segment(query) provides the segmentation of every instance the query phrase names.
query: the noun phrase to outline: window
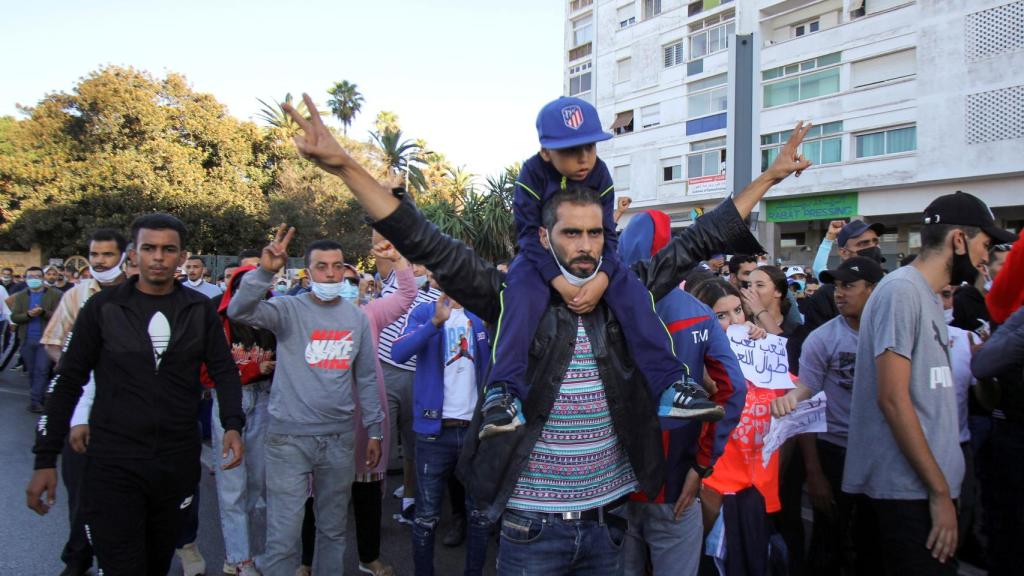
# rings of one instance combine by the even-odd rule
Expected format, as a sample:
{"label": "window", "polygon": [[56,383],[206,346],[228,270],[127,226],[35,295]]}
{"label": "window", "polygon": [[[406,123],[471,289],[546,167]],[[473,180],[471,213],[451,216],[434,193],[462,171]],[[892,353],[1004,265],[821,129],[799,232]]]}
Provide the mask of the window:
{"label": "window", "polygon": [[[837,163],[842,161],[842,137],[843,123],[839,121],[813,126],[808,133],[799,151],[815,165]],[[782,147],[791,135],[792,130],[761,135],[761,170],[764,171],[777,157]]]}
{"label": "window", "polygon": [[621,165],[614,168],[614,181],[616,190],[620,191],[629,189],[630,183],[630,165]]}
{"label": "window", "polygon": [[688,16],[692,17],[698,14],[703,11],[703,0],[698,0],[700,1],[694,2],[689,4],[688,9]]}
{"label": "window", "polygon": [[728,48],[728,37],[735,33],[734,13],[730,11],[725,13],[711,17],[691,25],[690,48],[690,59],[697,59],[724,50]]}
{"label": "window", "polygon": [[572,0],[570,4],[570,8],[573,13],[580,10],[593,4],[593,0]]}
{"label": "window", "polygon": [[687,118],[692,118],[725,112],[728,106],[727,74],[721,74],[688,84],[687,88],[689,95],[687,99]]}
{"label": "window", "polygon": [[633,132],[634,128],[634,114],[633,110],[617,113],[616,118],[610,127],[611,131],[616,135],[620,135]]}
{"label": "window", "polygon": [[[840,69],[837,65],[840,61],[841,53],[836,53],[801,62],[763,71],[762,76],[764,81],[773,80],[773,82],[764,85],[763,106],[768,108],[826,95],[837,93],[840,87]],[[815,71],[824,67],[823,71]]]}
{"label": "window", "polygon": [[622,82],[630,80],[631,74],[631,58],[628,57],[617,61],[616,68],[616,82]]}
{"label": "window", "polygon": [[805,22],[792,27],[793,38],[820,31],[820,20],[812,20],[814,21]]}
{"label": "window", "polygon": [[855,88],[899,78],[916,75],[916,49],[909,49],[859,61],[853,63],[851,71],[852,75],[851,86]]}
{"label": "window", "polygon": [[683,63],[683,41],[679,41],[664,47],[664,67],[667,68],[675,66]]}
{"label": "window", "polygon": [[661,0],[643,0],[643,15],[644,19],[648,19],[658,15],[662,12],[661,4],[662,4]]}
{"label": "window", "polygon": [[588,15],[573,21],[573,34],[574,46],[579,46],[591,42],[593,39],[593,15]]}
{"label": "window", "polygon": [[661,160],[661,181],[666,183],[681,180],[683,176],[682,171],[681,157],[674,157]]}
{"label": "window", "polygon": [[590,91],[592,86],[592,76],[591,74],[592,62],[587,62],[576,66],[570,67],[569,71],[570,75],[569,80],[569,96],[575,96]]}
{"label": "window", "polygon": [[716,175],[724,173],[726,157],[726,139],[722,137],[699,142],[691,143],[691,153],[687,157],[687,178],[691,179],[706,176]]}
{"label": "window", "polygon": [[660,104],[653,104],[655,105],[646,106],[640,109],[641,121],[642,128],[648,128],[656,126],[660,124]]}
{"label": "window", "polygon": [[859,18],[865,15],[866,11],[866,0],[851,0],[850,7],[849,7],[851,19]]}
{"label": "window", "polygon": [[619,27],[620,29],[628,27],[636,23],[635,4],[631,2],[631,3],[617,9],[617,18],[619,22]]}
{"label": "window", "polygon": [[916,150],[916,126],[909,126],[896,128],[870,133],[856,135],[856,152],[857,158],[863,158],[912,151]]}

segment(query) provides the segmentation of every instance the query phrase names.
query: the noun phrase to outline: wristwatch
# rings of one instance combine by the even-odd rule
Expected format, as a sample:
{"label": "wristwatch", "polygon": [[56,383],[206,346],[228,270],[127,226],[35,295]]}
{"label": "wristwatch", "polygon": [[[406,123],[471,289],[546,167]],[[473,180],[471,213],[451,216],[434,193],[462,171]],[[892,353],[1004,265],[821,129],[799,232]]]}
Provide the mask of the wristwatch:
{"label": "wristwatch", "polygon": [[382,442],[383,440],[383,436],[369,436],[368,439],[371,440],[376,440]]}
{"label": "wristwatch", "polygon": [[712,475],[714,470],[712,465],[706,467],[695,463],[692,465],[692,469],[697,472],[700,479],[705,479]]}

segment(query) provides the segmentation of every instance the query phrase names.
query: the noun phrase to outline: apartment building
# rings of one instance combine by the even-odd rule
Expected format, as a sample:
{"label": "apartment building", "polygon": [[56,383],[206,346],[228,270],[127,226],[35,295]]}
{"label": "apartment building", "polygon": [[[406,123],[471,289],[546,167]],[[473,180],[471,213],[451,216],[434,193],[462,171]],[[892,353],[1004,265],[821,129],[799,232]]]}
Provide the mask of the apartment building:
{"label": "apartment building", "polygon": [[918,248],[922,209],[936,196],[962,189],[983,198],[1006,227],[1019,230],[1024,222],[1024,1],[989,0],[571,0],[566,9],[565,93],[592,101],[616,137],[599,145],[598,152],[613,172],[617,193],[633,198],[632,212],[654,207],[672,214],[674,227],[686,226],[703,210],[712,208],[727,195],[728,44],[735,33],[738,9],[756,11],[756,18],[744,13],[743,21],[756,23],[760,70],[756,88],[762,167],[772,161],[798,119],[812,120],[816,125],[801,151],[816,164],[798,179],[791,178],[773,189],[757,214],[757,232],[774,256],[787,262],[809,263],[830,219],[857,217],[887,225],[882,251],[893,258]]}

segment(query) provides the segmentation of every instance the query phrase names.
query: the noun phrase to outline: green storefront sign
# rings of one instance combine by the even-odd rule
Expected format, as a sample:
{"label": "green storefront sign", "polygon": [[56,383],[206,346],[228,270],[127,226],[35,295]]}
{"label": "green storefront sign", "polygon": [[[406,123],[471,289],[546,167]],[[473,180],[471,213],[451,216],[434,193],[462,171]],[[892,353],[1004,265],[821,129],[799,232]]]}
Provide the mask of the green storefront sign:
{"label": "green storefront sign", "polygon": [[844,218],[852,218],[858,214],[858,192],[853,192],[847,193],[819,196],[767,200],[766,218],[768,222],[789,222],[796,221],[829,220]]}

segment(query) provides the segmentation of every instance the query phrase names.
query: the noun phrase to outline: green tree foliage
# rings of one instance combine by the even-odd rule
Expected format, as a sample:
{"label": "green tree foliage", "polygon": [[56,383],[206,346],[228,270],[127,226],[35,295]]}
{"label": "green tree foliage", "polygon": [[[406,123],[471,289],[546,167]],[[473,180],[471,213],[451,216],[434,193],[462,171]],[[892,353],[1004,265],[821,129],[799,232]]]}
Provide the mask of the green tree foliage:
{"label": "green tree foliage", "polygon": [[[310,115],[304,100],[293,101],[293,97],[291,93],[287,93],[283,102],[275,102],[271,104],[261,99],[257,99],[263,107],[257,114],[257,118],[262,120],[268,127],[282,129],[289,136],[298,133],[299,127],[297,123],[287,114],[283,111],[282,104],[288,104],[293,106],[304,118],[308,119]],[[328,113],[320,111],[320,115],[325,115]]]}
{"label": "green tree foliage", "polygon": [[363,96],[359,92],[356,84],[345,81],[335,83],[330,89],[326,90],[331,97],[328,101],[328,105],[333,115],[341,122],[343,129],[343,134],[347,135],[347,130],[356,115],[361,109],[363,101]]}
{"label": "green tree foliage", "polygon": [[161,80],[130,68],[106,67],[82,79],[72,93],[50,93],[36,107],[27,110],[28,118],[0,129],[0,139],[8,153],[0,154],[0,188],[4,197],[0,230],[4,243],[25,248],[37,241],[51,256],[78,253],[91,230],[102,225],[125,229],[137,214],[161,210],[176,215],[188,225],[193,236],[189,248],[195,251],[226,253],[265,241],[267,208],[261,189],[267,182],[261,132],[254,124],[236,121],[211,95],[193,92],[183,76],[172,74]]}
{"label": "green tree foliage", "polygon": [[518,175],[519,165],[513,165],[497,176],[487,178],[484,192],[478,191],[472,183],[472,176],[461,169],[450,170],[447,190],[443,193],[433,193],[419,202],[422,211],[443,232],[461,240],[473,248],[482,257],[492,262],[512,257],[516,239],[513,215],[514,183]]}

